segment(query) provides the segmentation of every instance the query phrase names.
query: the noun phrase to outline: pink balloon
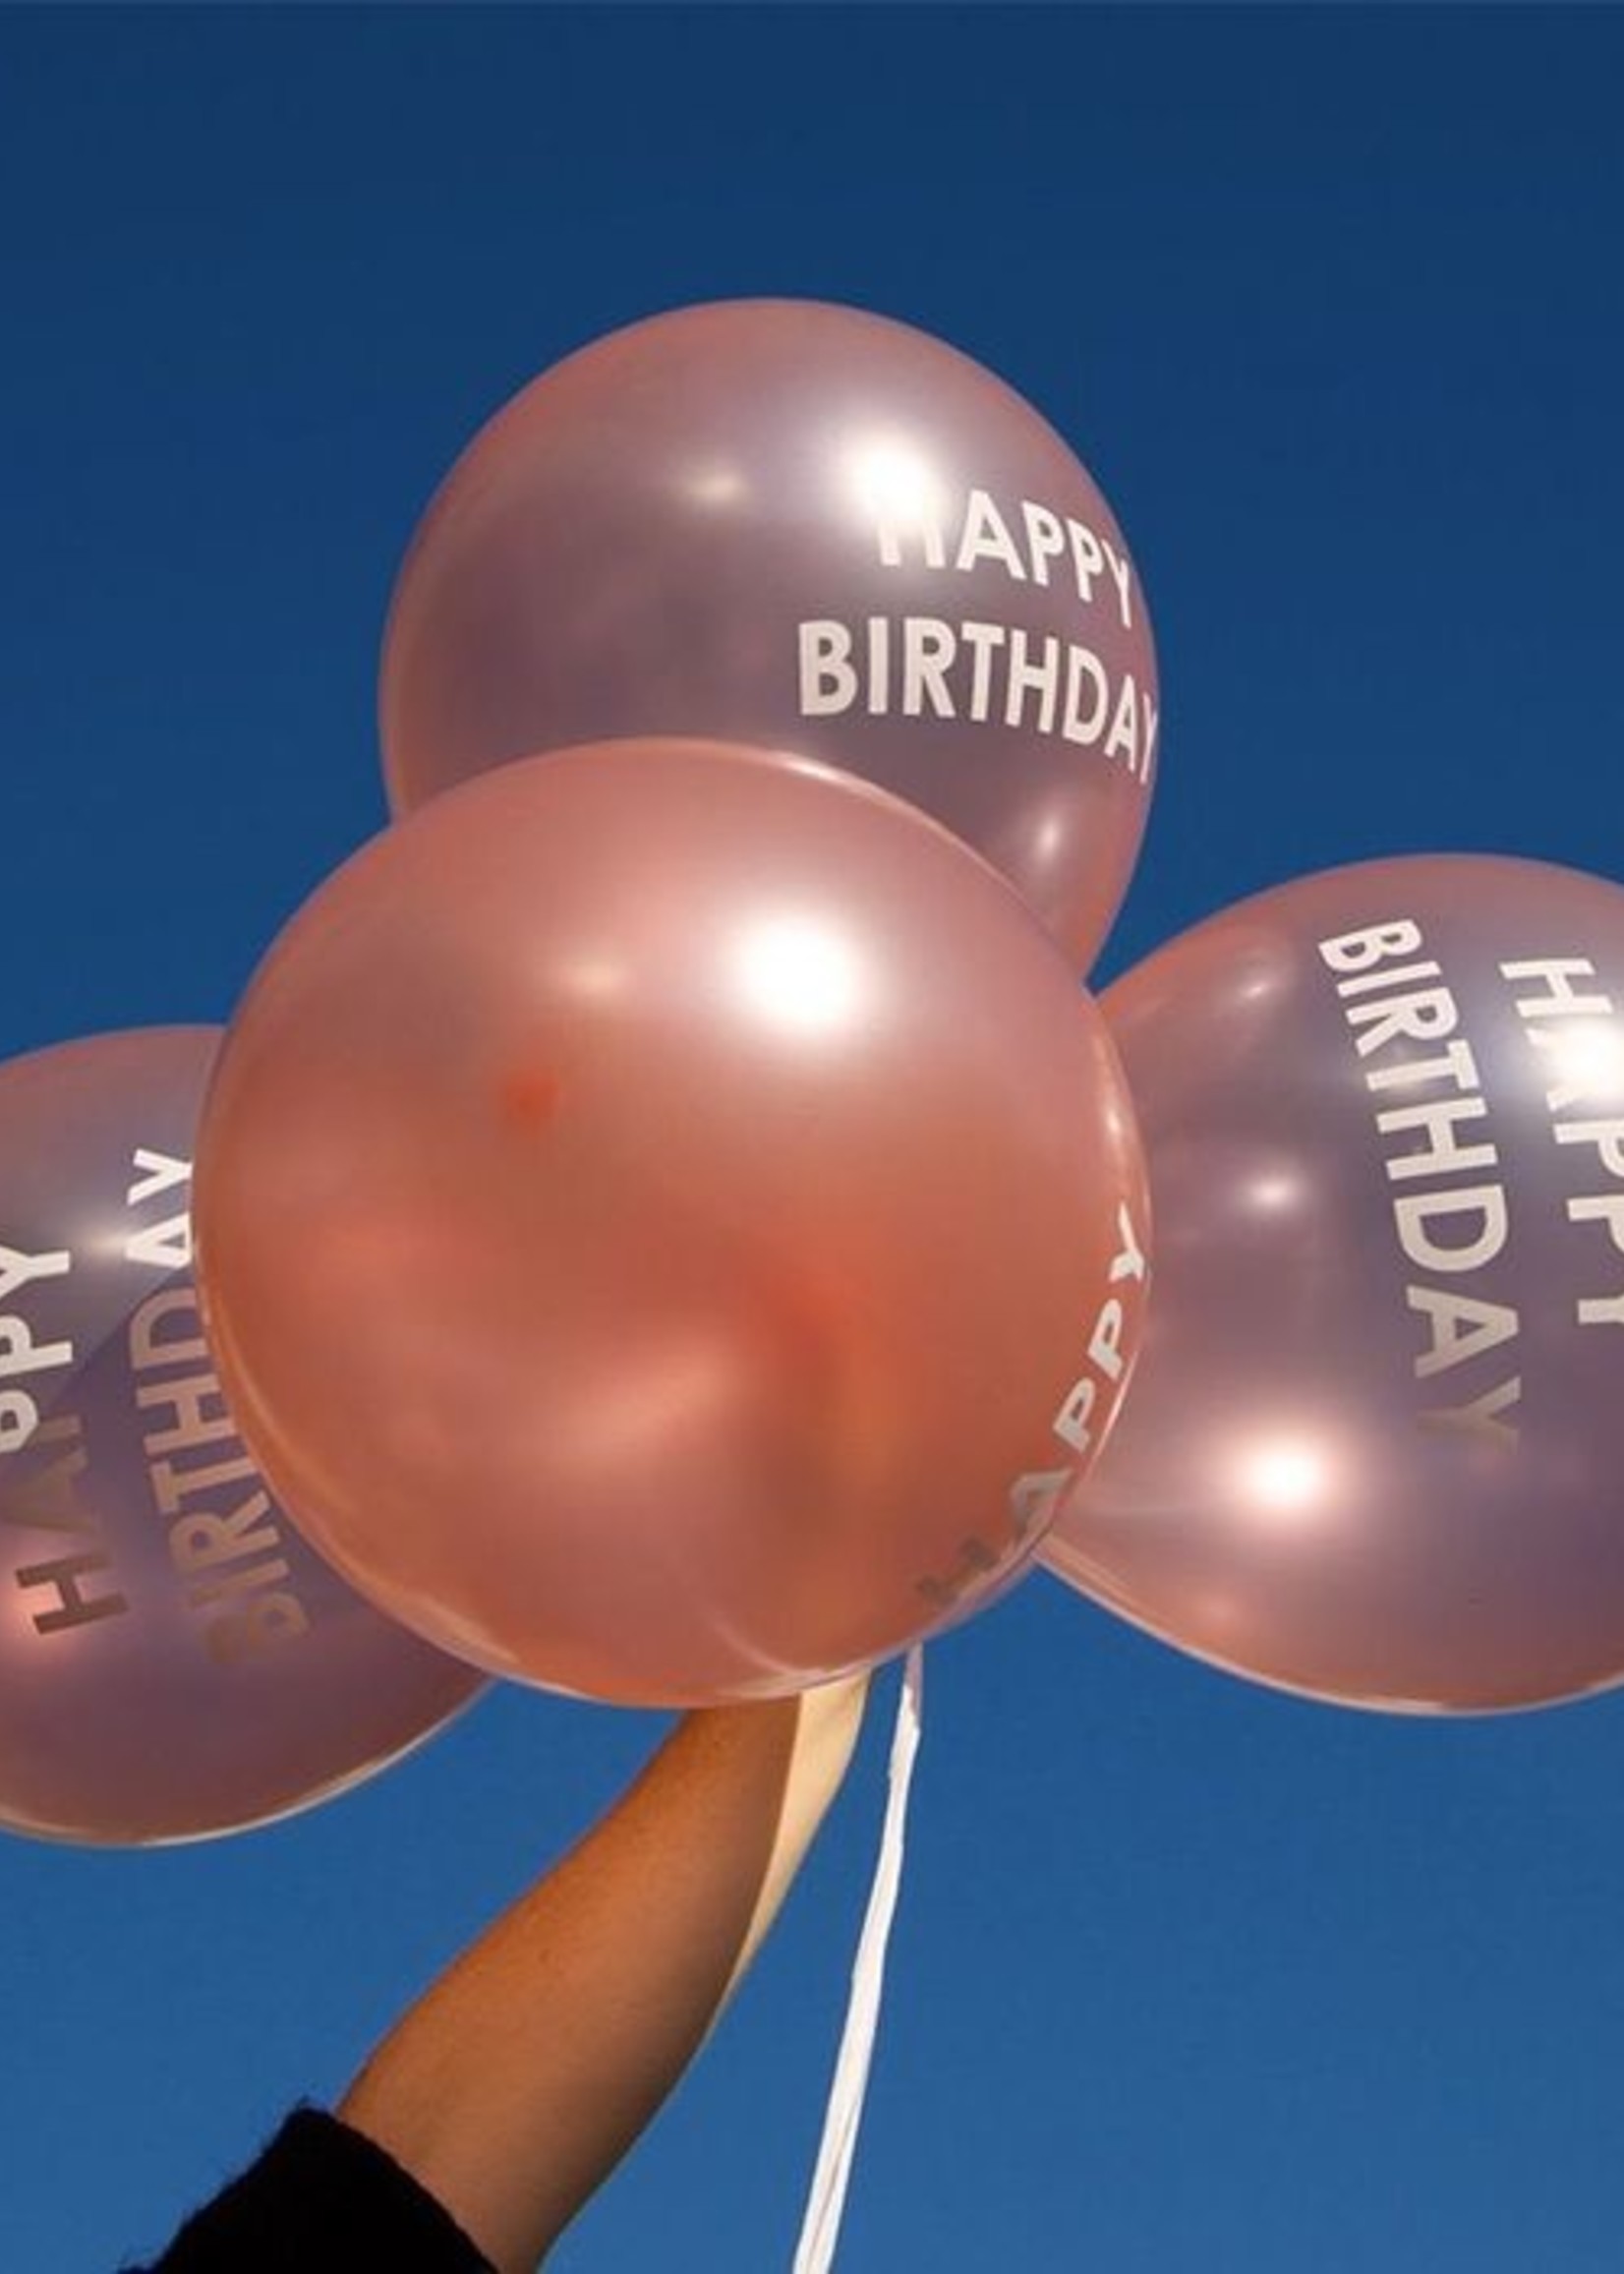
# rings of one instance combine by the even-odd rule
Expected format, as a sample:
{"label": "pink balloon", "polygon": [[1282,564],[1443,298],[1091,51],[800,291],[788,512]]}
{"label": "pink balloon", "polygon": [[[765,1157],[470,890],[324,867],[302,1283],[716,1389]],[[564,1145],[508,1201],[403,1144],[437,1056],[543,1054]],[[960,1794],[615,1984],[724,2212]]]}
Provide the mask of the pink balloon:
{"label": "pink balloon", "polygon": [[365,848],[294,919],[254,981],[232,1027],[206,1116],[198,1169],[201,1256],[222,1363],[251,1442],[317,1544],[384,1608],[492,1669],[612,1700],[670,1704],[786,1692],[871,1662],[990,1600],[1031,1557],[1060,1488],[1105,1425],[1134,1348],[1144,1213],[1132,1119],[1100,1017],[1026,907],[985,864],[899,800],[808,763],[704,744],[623,742],[502,768],[435,802]]}
{"label": "pink balloon", "polygon": [[384,1620],[319,1562],[267,1498],[227,1415],[203,1335],[191,1265],[189,1154],[218,1033],[198,1027],[114,1034],[39,1052],[0,1067],[0,1531],[6,1583],[0,1605],[0,1823],[16,1831],[87,1843],[152,1843],[225,1832],[284,1814],[352,1785],[426,1737],[483,1687],[480,1677]]}
{"label": "pink balloon", "polygon": [[381,672],[381,722],[391,801],[402,811],[494,763],[620,735],[701,735],[793,750],[865,777],[930,811],[1003,870],[1084,970],[1125,894],[1144,826],[1156,759],[1157,680],[1149,618],[1121,531],[1089,475],[1048,424],[1005,383],[939,340],[882,317],[808,301],[741,301],[683,309],[612,333],[541,376],[487,425],[449,474],[418,531],[395,591]]}
{"label": "pink balloon", "polygon": [[1143,1367],[1104,1459],[1068,1501],[1047,1551],[1051,1567],[1101,1603],[1204,1658],[1267,1682],[1358,1706],[1461,1713],[1556,1701],[1624,1679],[1624,891],[1600,879],[1518,859],[1459,855],[1356,865],[1266,893],[1189,931],[1111,988],[1103,1004],[1141,1116],[1160,1242]]}

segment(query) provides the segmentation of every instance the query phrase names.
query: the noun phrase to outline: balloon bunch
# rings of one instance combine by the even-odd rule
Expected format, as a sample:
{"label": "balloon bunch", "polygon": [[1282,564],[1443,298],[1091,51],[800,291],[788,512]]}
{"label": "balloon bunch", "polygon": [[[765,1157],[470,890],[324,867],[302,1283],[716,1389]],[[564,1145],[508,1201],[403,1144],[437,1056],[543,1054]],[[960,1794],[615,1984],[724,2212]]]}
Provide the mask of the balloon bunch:
{"label": "balloon bunch", "polygon": [[1624,1410],[1609,1392],[1624,1291],[1624,892],[1570,871],[1473,855],[1368,863],[1268,892],[1175,941],[1094,1002],[1080,984],[1129,884],[1157,769],[1159,695],[1144,597],[1121,531],[1088,474],[1029,405],[957,351],[889,320],[814,303],[748,302],[686,310],[619,331],[542,376],[480,433],[435,496],[399,573],[379,697],[392,825],[327,880],[270,949],[226,1033],[110,1036],[0,1068],[0,1517],[13,1557],[0,1642],[0,1822],[80,1839],[164,1839],[260,1820],[377,1768],[498,1674],[609,1701],[685,1704],[783,1693],[870,1663],[991,1603],[1040,1559],[1096,1601],[1226,1667],[1312,1695],[1389,1709],[1464,1711],[1540,1703],[1624,1678],[1624,1530],[1612,1517]]}
{"label": "balloon bunch", "polygon": [[12,1557],[0,1661],[0,1822],[81,1840],[172,1839],[262,1820],[377,1768],[500,1673],[602,1699],[681,1704],[786,1692],[875,1661],[991,1602],[1032,1564],[1064,1491],[1095,1456],[1131,1375],[1148,1277],[1144,1169],[1122,1067],[1078,979],[1127,889],[1154,775],[1158,697],[1147,616],[1121,532],[1084,469],[1021,398],[954,350],[897,323],[830,306],[749,303],[682,312],[614,335],[542,378],[482,433],[435,498],[400,574],[382,667],[381,714],[394,824],[328,880],[271,948],[225,1035],[109,1035],[0,1069],[0,1516]]}

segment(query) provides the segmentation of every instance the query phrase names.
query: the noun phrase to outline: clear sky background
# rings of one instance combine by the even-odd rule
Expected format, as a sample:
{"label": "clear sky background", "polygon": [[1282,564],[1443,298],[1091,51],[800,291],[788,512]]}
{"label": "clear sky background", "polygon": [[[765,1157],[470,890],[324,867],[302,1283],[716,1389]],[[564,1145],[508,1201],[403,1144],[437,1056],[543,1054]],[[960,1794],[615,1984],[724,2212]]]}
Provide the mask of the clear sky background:
{"label": "clear sky background", "polygon": [[[777,292],[853,301],[939,331],[1018,385],[1072,439],[1108,492],[1148,582],[1166,700],[1158,808],[1107,973],[1227,901],[1316,867],[1390,852],[1476,846],[1624,873],[1624,15],[1608,8],[762,8],[12,10],[0,16],[0,1052],[110,1027],[222,1018],[278,924],[383,815],[373,716],[377,632],[395,565],[426,496],[476,424],[529,376],[610,325],[688,300]],[[933,1653],[911,1854],[842,2267],[1354,2274],[1614,2274],[1624,2228],[1624,1697],[1479,1723],[1388,1721],[1286,1699],[1189,1662],[1040,1578]],[[662,1723],[507,1690],[395,1773],[341,1802],[252,1836],[183,1850],[105,1855],[0,1838],[0,2265],[96,2274],[157,2243],[302,2093],[333,2094],[409,1992],[612,1794]],[[891,1676],[852,1779],[758,1975],[670,2111],[552,2263],[748,2274],[788,2263],[880,1816]]]}

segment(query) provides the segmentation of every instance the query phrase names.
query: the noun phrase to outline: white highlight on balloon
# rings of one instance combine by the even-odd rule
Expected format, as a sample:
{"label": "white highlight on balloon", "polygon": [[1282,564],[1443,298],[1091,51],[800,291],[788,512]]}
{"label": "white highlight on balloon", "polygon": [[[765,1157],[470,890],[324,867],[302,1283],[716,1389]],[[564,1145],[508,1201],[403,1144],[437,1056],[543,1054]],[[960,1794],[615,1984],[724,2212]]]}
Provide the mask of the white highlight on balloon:
{"label": "white highlight on balloon", "polygon": [[743,1000],[772,1025],[794,1035],[828,1036],[848,1030],[858,1017],[865,991],[864,963],[845,938],[813,916],[777,916],[753,926],[737,944],[736,974]]}
{"label": "white highlight on balloon", "polygon": [[559,978],[565,993],[578,1000],[596,1002],[611,1001],[624,996],[628,990],[629,974],[624,961],[610,953],[583,954],[574,957],[561,966]]}
{"label": "white highlight on balloon", "polygon": [[1301,1437],[1277,1436],[1254,1441],[1243,1451],[1236,1465],[1236,1483],[1248,1508],[1264,1518],[1290,1525],[1314,1513],[1325,1496],[1332,1471],[1322,1448]]}
{"label": "white highlight on balloon", "polygon": [[557,1457],[569,1459],[582,1477],[590,1479],[615,1452],[646,1446],[652,1456],[674,1441],[698,1440],[725,1425],[751,1390],[747,1357],[727,1335],[696,1326],[685,1332],[674,1326],[646,1345],[632,1351],[623,1376],[575,1397],[567,1428],[549,1421],[546,1441]]}
{"label": "white highlight on balloon", "polygon": [[1261,1213],[1275,1215],[1290,1211],[1305,1197],[1303,1179],[1287,1170],[1261,1172],[1244,1187],[1246,1197],[1251,1208]]}
{"label": "white highlight on balloon", "polygon": [[1034,862],[1045,873],[1052,871],[1066,854],[1071,839],[1067,816],[1064,811],[1054,810],[1044,815],[1032,832],[1031,848]]}
{"label": "white highlight on balloon", "polygon": [[926,539],[926,557],[931,565],[943,565],[943,530],[947,517],[948,492],[935,467],[909,442],[878,436],[855,445],[847,460],[850,491],[862,512],[881,535],[882,556],[895,565],[897,539],[904,534]]}
{"label": "white highlight on balloon", "polygon": [[749,485],[741,469],[735,465],[721,462],[695,468],[685,476],[682,486],[690,500],[701,506],[720,509],[742,502],[749,495]]}
{"label": "white highlight on balloon", "polygon": [[1571,1101],[1607,1103],[1624,1100],[1624,1030],[1616,1020],[1571,1020],[1537,1028],[1534,1038],[1539,1049],[1542,1072],[1552,1092]]}

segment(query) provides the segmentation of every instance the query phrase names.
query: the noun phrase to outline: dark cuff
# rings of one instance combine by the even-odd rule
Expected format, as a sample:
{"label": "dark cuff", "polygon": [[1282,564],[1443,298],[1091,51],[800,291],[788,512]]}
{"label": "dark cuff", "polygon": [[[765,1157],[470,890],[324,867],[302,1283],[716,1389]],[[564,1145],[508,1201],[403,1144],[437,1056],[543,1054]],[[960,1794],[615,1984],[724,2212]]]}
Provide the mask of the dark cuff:
{"label": "dark cuff", "polygon": [[414,2274],[494,2274],[489,2262],[436,2198],[372,2140],[323,2110],[301,2106],[291,2115],[255,2163],[188,2220],[148,2274],[366,2274],[371,2268],[410,2267]]}

